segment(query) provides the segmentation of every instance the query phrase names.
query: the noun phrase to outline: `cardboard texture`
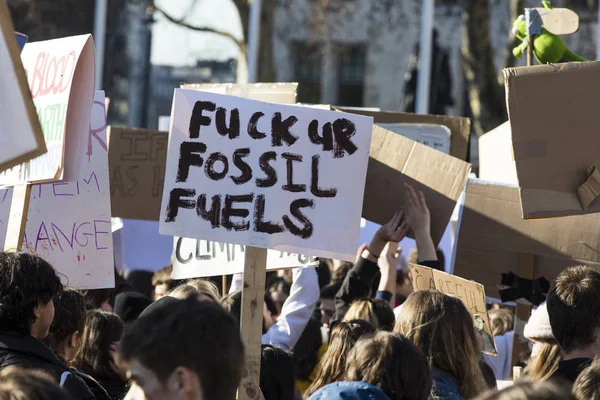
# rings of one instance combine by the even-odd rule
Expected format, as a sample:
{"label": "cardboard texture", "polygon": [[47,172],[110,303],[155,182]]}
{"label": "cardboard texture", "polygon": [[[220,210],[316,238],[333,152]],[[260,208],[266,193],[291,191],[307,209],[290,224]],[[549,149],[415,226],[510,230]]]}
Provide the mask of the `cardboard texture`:
{"label": "cardboard texture", "polygon": [[390,123],[423,124],[442,125],[450,129],[451,134],[450,155],[462,160],[467,161],[469,142],[471,127],[471,122],[469,118],[445,116],[433,115],[424,115],[398,112],[382,111],[377,112],[352,108],[337,107],[341,111],[373,117],[375,124]]}
{"label": "cardboard texture", "polygon": [[109,127],[109,160],[111,192],[112,217],[158,221],[162,197],[168,140],[168,133],[164,132],[142,129],[135,129],[119,127]]}
{"label": "cardboard texture", "polygon": [[[597,105],[600,100],[600,62],[586,62],[505,69],[504,73],[514,153],[521,195],[523,217],[527,219],[542,218],[595,213],[600,212],[600,202],[595,201],[586,208],[582,201],[590,200],[578,195],[578,188],[585,183],[592,169],[600,167],[600,137],[597,131]],[[598,196],[592,185],[584,185],[582,190],[594,192],[594,198]]]}
{"label": "cardboard texture", "polygon": [[465,162],[378,126],[374,124],[366,181],[362,217],[379,224],[385,224],[404,203],[404,182],[413,185],[415,189],[423,191],[431,214],[431,233],[434,243],[438,244],[442,237],[467,180],[472,165]]}
{"label": "cardboard texture", "polygon": [[496,128],[483,135],[479,139],[479,178],[484,180],[517,185],[518,183],[516,167],[513,155],[510,122],[507,121]]}
{"label": "cardboard texture", "polygon": [[600,215],[577,216],[539,220],[523,220],[520,215],[519,192],[517,187],[497,184],[471,179],[467,185],[465,202],[462,212],[462,218],[458,227],[458,234],[454,264],[454,273],[459,276],[479,282],[484,285],[487,295],[499,299],[499,286],[502,274],[510,271],[519,275],[520,254],[535,254],[535,264],[533,270],[533,279],[544,277],[552,282],[563,269],[573,265],[584,264],[600,269]]}
{"label": "cardboard texture", "polygon": [[483,285],[476,282],[467,280],[450,274],[426,267],[414,264],[409,264],[409,268],[411,272],[413,288],[417,291],[434,289],[455,297],[459,298],[473,317],[476,330],[480,338],[483,351],[490,354],[497,354],[495,342],[487,312],[485,291]]}

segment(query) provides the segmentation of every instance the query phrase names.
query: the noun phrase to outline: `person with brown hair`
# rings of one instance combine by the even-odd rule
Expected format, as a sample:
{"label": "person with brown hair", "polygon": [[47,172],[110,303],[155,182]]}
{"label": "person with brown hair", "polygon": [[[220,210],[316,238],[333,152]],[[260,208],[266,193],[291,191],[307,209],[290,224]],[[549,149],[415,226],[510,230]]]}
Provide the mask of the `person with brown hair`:
{"label": "person with brown hair", "polygon": [[426,359],[419,349],[408,339],[396,333],[378,331],[372,336],[365,336],[360,338],[349,354],[346,364],[345,381],[362,381],[374,385],[386,393],[391,400],[427,400],[432,387],[432,375]]}
{"label": "person with brown hair", "polygon": [[221,302],[218,287],[212,282],[205,279],[194,279],[178,286],[167,295],[169,296],[180,299],[194,298],[201,301],[206,301],[218,304]]}
{"label": "person with brown hair", "polygon": [[167,296],[174,286],[174,282],[172,278],[172,274],[173,266],[169,265],[155,272],[152,278],[152,284],[154,288],[154,300],[157,300],[165,296]]}
{"label": "person with brown hair", "polygon": [[476,398],[475,400],[575,400],[572,394],[564,387],[551,382],[535,382],[521,381],[500,391],[495,390],[487,392]]}
{"label": "person with brown hair", "polygon": [[83,344],[81,350],[73,362],[73,366],[78,370],[94,378],[108,393],[113,400],[123,398],[127,390],[127,382],[117,365],[116,354],[123,332],[123,323],[116,314],[96,310],[92,310],[87,313],[83,335]]}
{"label": "person with brown hair", "polygon": [[369,299],[356,300],[351,306],[344,317],[342,321],[360,320],[364,320],[370,323],[375,329],[379,330],[379,329],[392,332],[395,321],[395,316],[388,302],[380,299]]}
{"label": "person with brown hair", "polygon": [[181,300],[165,296],[148,307],[126,333],[121,343],[120,352],[120,359],[131,381],[131,388],[127,396],[129,400],[161,399],[178,400],[234,400],[241,379],[244,366],[244,352],[239,330],[239,323],[220,306],[206,302],[200,302],[194,299]]}
{"label": "person with brown hair", "polygon": [[53,321],[50,327],[49,334],[45,342],[48,346],[64,363],[69,364],[75,359],[81,348],[86,315],[85,300],[84,296],[78,291],[74,289],[65,288],[62,293],[56,296],[54,300],[55,314]]}
{"label": "person with brown hair", "polygon": [[375,328],[366,321],[362,320],[353,320],[338,323],[332,330],[331,337],[328,348],[317,366],[315,373],[315,377],[312,383],[305,393],[305,399],[319,389],[328,384],[342,380],[344,376],[347,357],[350,351],[359,339],[363,335],[375,332]]}
{"label": "person with brown hair", "polygon": [[460,400],[475,397],[487,389],[480,367],[481,351],[480,344],[476,335],[472,317],[460,299],[445,294],[436,290],[417,291],[410,295],[405,303],[395,326],[394,331],[405,336],[421,349],[428,361],[433,374],[433,386],[431,392],[432,398]]}
{"label": "person with brown hair", "polygon": [[513,330],[514,320],[514,315],[510,310],[500,308],[491,310],[488,313],[491,328],[493,336],[501,336],[512,330]]}
{"label": "person with brown hair", "polygon": [[573,393],[578,400],[600,400],[600,358],[596,358],[588,367],[581,372],[573,386]]}
{"label": "person with brown hair", "polygon": [[14,367],[8,367],[0,371],[0,400],[72,400],[72,397],[55,383],[50,375],[38,370],[25,370]]}
{"label": "person with brown hair", "polygon": [[565,269],[558,275],[547,296],[547,306],[552,333],[562,348],[563,359],[550,379],[562,380],[571,385],[576,379],[580,372],[588,366],[596,356],[600,354],[600,300],[600,272],[586,266],[578,266]]}
{"label": "person with brown hair", "polygon": [[550,378],[557,369],[559,364],[562,359],[562,354],[560,346],[552,334],[546,302],[539,305],[537,309],[533,311],[529,320],[524,329],[524,336],[532,343],[532,349],[529,362],[524,372],[528,379],[534,381],[544,381]]}

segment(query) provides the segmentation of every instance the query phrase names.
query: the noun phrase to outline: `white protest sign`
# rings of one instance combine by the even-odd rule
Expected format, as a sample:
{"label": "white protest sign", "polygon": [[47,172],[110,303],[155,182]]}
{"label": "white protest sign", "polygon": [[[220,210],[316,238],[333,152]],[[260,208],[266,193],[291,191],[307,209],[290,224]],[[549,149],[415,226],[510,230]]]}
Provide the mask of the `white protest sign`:
{"label": "white protest sign", "polygon": [[0,112],[0,171],[13,167],[45,153],[46,149],[43,135],[28,86],[26,74],[21,61],[19,48],[6,2],[0,0],[0,72],[1,103]]}
{"label": "white protest sign", "polygon": [[451,132],[449,128],[443,125],[421,124],[397,123],[377,123],[376,125],[380,126],[383,128],[396,133],[420,143],[433,148],[446,154],[450,154]]}
{"label": "white protest sign", "polygon": [[[114,287],[114,265],[111,226],[110,194],[108,164],[108,154],[106,150],[106,122],[104,92],[96,92],[91,113],[91,126],[77,136],[85,138],[76,154],[87,161],[82,169],[77,180],[33,185],[32,190],[23,246],[23,250],[29,250],[38,254],[52,264],[59,273],[66,277],[66,284],[81,289],[89,289]],[[6,224],[10,209],[11,189],[0,189],[0,245],[3,245],[6,238]],[[88,156],[88,139],[92,146],[92,153]]]}
{"label": "white protest sign", "polygon": [[354,259],[358,237],[373,118],[291,105],[280,105],[192,90],[176,89],[173,104],[165,180],[160,220],[160,234],[208,240],[346,260]]}
{"label": "white protest sign", "polygon": [[[65,152],[71,154],[70,149],[66,149],[65,136],[69,136],[69,142],[77,137],[77,133],[87,129],[89,125],[90,106],[94,96],[94,49],[91,35],[82,35],[40,42],[27,43],[20,56],[26,72],[31,94],[46,142],[47,153],[25,163],[0,173],[0,185],[11,185],[19,183],[51,181],[62,178],[75,180],[82,164],[66,167],[64,159]],[[73,169],[73,176],[63,175],[68,169]],[[76,143],[68,143],[72,146],[76,147]]]}
{"label": "white protest sign", "polygon": [[[244,262],[245,246],[213,242],[211,241],[175,237],[174,244],[173,267],[173,279],[185,279],[242,273],[244,269]],[[314,257],[271,250],[267,252],[267,270],[274,270],[286,268],[313,266],[318,265],[318,259]]]}

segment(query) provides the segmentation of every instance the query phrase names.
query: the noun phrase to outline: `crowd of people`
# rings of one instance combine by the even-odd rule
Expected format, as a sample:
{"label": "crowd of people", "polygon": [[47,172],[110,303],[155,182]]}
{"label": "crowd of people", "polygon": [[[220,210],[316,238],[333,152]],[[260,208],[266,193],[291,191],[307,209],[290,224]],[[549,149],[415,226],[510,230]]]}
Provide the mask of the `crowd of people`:
{"label": "crowd of people", "polygon": [[[266,400],[326,399],[419,400],[591,400],[600,399],[600,335],[600,272],[586,266],[574,266],[563,271],[554,282],[545,302],[533,312],[523,332],[530,342],[530,351],[518,360],[524,368],[522,377],[500,391],[497,383],[510,379],[515,317],[510,307],[490,305],[489,315],[498,350],[497,357],[482,353],[482,338],[476,332],[473,318],[460,299],[435,290],[412,291],[410,272],[402,266],[398,242],[410,233],[417,243],[417,253],[408,258],[430,268],[443,269],[440,255],[430,236],[430,215],[423,195],[406,186],[406,206],[376,232],[370,243],[359,248],[355,263],[321,259],[318,267],[268,272],[264,301],[259,398]],[[79,291],[64,286],[52,265],[33,253],[0,252],[0,399],[31,400],[143,399],[234,400],[244,372],[244,345],[241,340],[242,276],[234,275],[225,289],[207,278],[179,282],[173,280],[170,266],[153,274],[153,299],[119,275],[114,289]]]}

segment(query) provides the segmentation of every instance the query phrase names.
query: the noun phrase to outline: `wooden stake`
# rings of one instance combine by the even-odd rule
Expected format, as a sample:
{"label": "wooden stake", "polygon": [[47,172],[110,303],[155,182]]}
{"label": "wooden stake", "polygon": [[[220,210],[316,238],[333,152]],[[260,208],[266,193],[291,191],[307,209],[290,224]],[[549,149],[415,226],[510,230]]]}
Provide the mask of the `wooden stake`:
{"label": "wooden stake", "polygon": [[[517,301],[517,305],[515,313],[515,323],[513,341],[513,346],[511,358],[511,366],[515,367],[519,359],[520,354],[528,349],[528,340],[523,336],[524,326],[531,314],[531,305]],[[518,276],[527,279],[533,279],[534,275],[535,259],[535,254],[526,253],[519,254]],[[512,379],[516,379],[514,375]]]}
{"label": "wooden stake", "polygon": [[227,277],[226,275],[222,275],[222,297],[224,297],[226,296],[228,291],[227,290]]}
{"label": "wooden stake", "polygon": [[32,184],[24,184],[13,187],[12,197],[9,217],[7,225],[7,232],[4,247],[4,251],[18,251],[22,249],[30,201],[31,190]]}
{"label": "wooden stake", "polygon": [[267,249],[246,246],[242,294],[241,334],[245,349],[245,360],[244,373],[238,391],[238,400],[255,400],[259,398],[260,389],[259,385],[260,380],[261,346],[262,340],[263,312],[265,288]]}
{"label": "wooden stake", "polygon": [[531,36],[527,36],[527,65],[529,66],[533,66],[534,64],[533,45],[533,41],[534,37],[530,35]]}

